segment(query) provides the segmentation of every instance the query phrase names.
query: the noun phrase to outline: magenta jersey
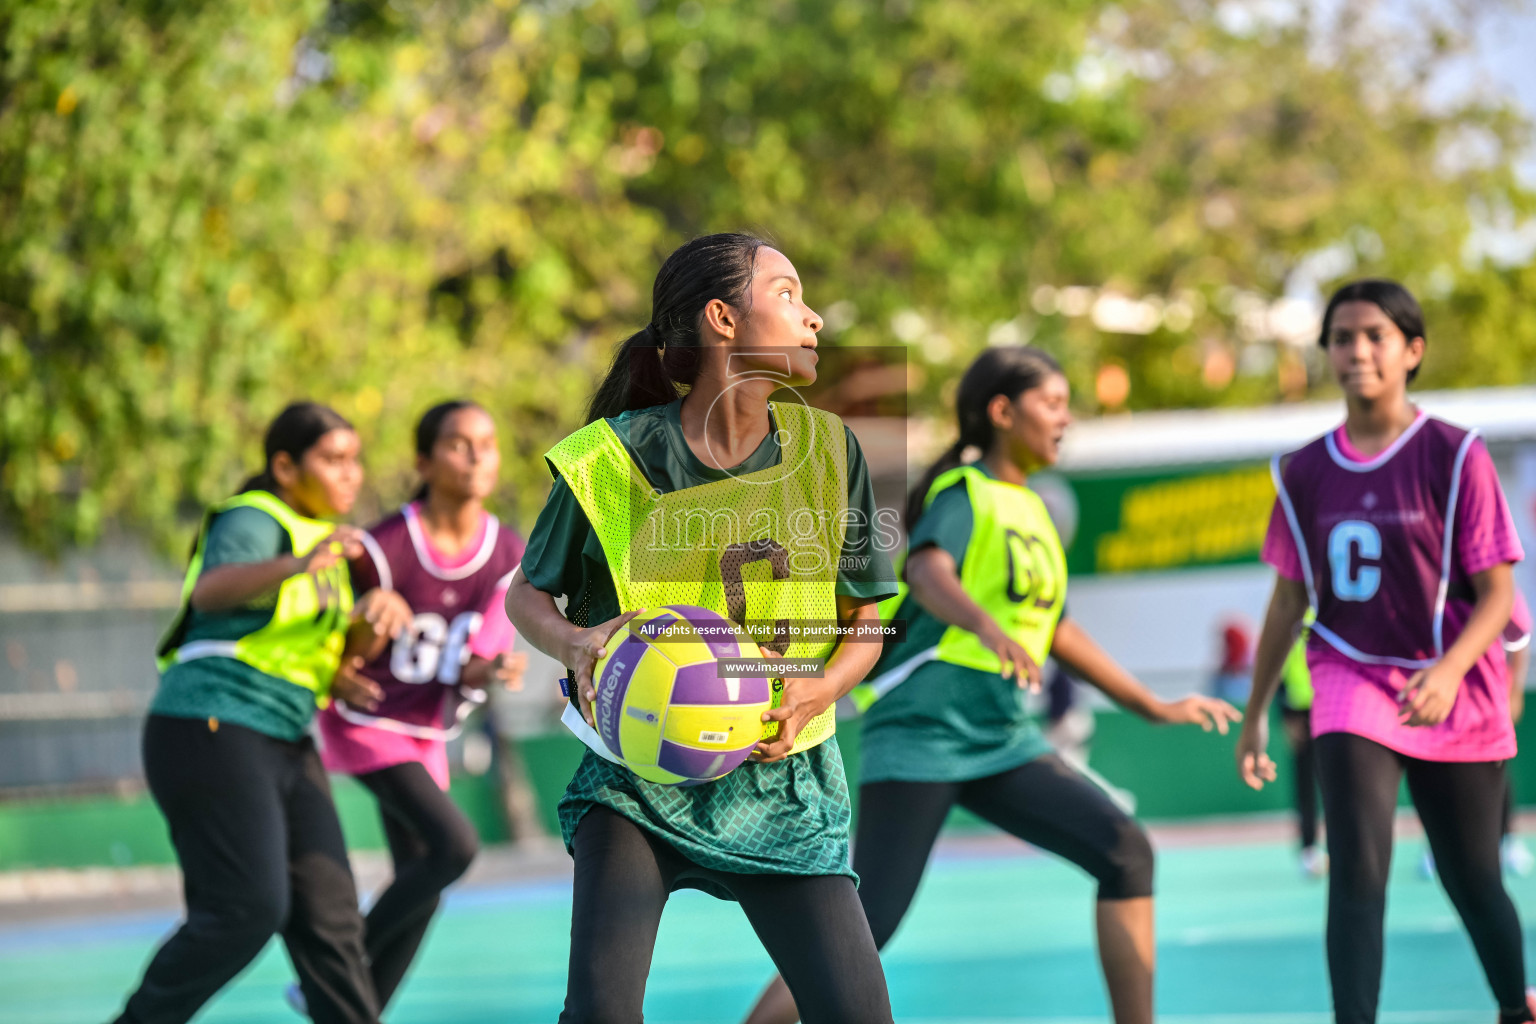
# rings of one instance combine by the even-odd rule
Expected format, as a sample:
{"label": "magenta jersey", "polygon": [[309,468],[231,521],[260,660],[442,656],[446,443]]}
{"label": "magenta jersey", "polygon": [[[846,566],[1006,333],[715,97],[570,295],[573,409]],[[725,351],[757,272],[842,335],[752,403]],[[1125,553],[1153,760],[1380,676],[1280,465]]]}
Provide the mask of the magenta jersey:
{"label": "magenta jersey", "polygon": [[1273,463],[1278,496],[1263,556],[1285,576],[1304,582],[1317,619],[1307,651],[1316,695],[1312,711],[1314,735],[1338,730],[1363,735],[1410,756],[1449,761],[1499,760],[1515,754],[1503,655],[1496,644],[1472,667],[1447,721],[1432,727],[1407,727],[1398,722],[1401,694],[1414,672],[1434,663],[1460,634],[1476,602],[1470,577],[1500,563],[1523,557],[1491,459],[1475,434],[1422,414],[1395,443],[1374,458],[1362,458],[1350,448],[1342,428]]}
{"label": "magenta jersey", "polygon": [[1463,464],[1476,434],[1421,414],[1393,445],[1368,462],[1355,462],[1342,455],[1332,432],[1286,457],[1276,457],[1273,466],[1278,498],[1295,539],[1316,620],[1312,632],[1353,660],[1416,669],[1431,665],[1445,652],[1444,623],[1447,601],[1473,601],[1470,578],[1453,557],[1454,520]]}
{"label": "magenta jersey", "polygon": [[384,699],[371,712],[336,701],[320,717],[326,764],[331,770],[359,774],[411,760],[422,760],[446,786],[444,742],[456,732],[461,712],[484,695],[460,687],[460,673],[473,652],[489,658],[511,646],[513,634],[502,607],[507,586],[523,555],[523,540],[487,512],[479,538],[458,558],[448,558],[433,549],[412,503],[368,529],[364,539],[367,556],[351,564],[354,587],[359,594],[375,586],[397,591],[409,605],[414,615],[406,631],[363,668],[362,673],[380,685]]}

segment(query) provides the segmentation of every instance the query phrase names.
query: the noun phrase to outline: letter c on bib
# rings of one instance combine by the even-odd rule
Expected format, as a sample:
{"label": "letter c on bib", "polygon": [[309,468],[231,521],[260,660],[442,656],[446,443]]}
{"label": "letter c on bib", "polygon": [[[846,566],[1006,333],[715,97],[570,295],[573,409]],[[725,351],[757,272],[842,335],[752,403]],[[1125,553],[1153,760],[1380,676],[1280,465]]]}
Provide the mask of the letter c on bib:
{"label": "letter c on bib", "polygon": [[1370,523],[1357,520],[1346,520],[1338,523],[1330,532],[1328,547],[1333,592],[1340,600],[1358,602],[1370,600],[1378,592],[1381,582],[1381,570],[1378,565],[1365,564],[1380,561],[1382,554],[1382,542],[1380,532]]}

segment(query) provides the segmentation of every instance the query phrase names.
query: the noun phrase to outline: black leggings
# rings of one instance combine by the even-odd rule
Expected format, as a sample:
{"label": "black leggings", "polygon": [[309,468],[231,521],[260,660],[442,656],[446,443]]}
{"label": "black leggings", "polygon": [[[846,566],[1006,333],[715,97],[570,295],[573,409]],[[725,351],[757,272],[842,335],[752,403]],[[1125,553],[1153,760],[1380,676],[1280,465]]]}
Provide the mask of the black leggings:
{"label": "black leggings", "polygon": [[379,801],[382,825],[393,862],[394,876],[390,885],[377,897],[366,918],[366,948],[381,1009],[389,1004],[414,958],[439,905],[442,891],[465,872],[478,852],[479,842],[474,826],[419,762],[408,762],[357,777]]}
{"label": "black leggings", "polygon": [[892,1017],[883,971],[851,878],[842,875],[806,876],[725,873],[698,867],[668,844],[613,811],[599,806],[584,814],[572,842],[575,865],[572,929],[567,995],[560,1024],[640,1024],[644,991],[660,920],[669,893],[699,880],[725,887],[735,896],[790,990],[806,1024],[890,1024]]}
{"label": "black leggings", "polygon": [[1098,881],[1098,899],[1108,901],[1152,896],[1154,856],[1147,834],[1099,788],[1052,754],[1000,774],[962,782],[877,781],[861,785],[854,867],[860,879],[859,895],[877,945],[884,948],[904,916],[917,889],[935,841],[951,807],[958,804],[1013,835],[1079,865]]}
{"label": "black leggings", "polygon": [[1508,1021],[1526,1021],[1522,926],[1502,881],[1499,851],[1501,819],[1507,786],[1504,762],[1450,763],[1412,759],[1366,738],[1346,733],[1328,733],[1315,740],[1331,856],[1327,933],[1327,952],[1337,1024],[1367,1024],[1376,1020],[1383,959],[1383,926],[1397,796],[1403,775],[1429,841],[1441,882],[1469,933],[1494,996]]}
{"label": "black leggings", "polygon": [[311,740],[288,742],[228,723],[153,715],[145,723],[143,754],[149,788],[167,821],[183,874],[187,914],[185,924],[159,948],[119,1020],[131,1024],[180,1024],[189,1018],[254,959],[274,934],[281,935],[300,980],[311,1018],[318,1024],[377,1024],[378,1008],[365,960],[362,919],[342,833],[323,768]]}

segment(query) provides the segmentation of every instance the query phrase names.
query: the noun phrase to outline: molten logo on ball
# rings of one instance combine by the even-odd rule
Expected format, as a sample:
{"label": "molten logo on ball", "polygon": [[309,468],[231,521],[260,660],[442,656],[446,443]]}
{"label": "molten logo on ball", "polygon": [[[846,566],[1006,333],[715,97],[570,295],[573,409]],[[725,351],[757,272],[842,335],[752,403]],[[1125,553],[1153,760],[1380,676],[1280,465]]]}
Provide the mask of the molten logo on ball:
{"label": "molten logo on ball", "polygon": [[661,784],[682,785],[711,781],[739,766],[762,736],[762,715],[771,705],[771,685],[766,677],[719,678],[716,663],[723,658],[760,658],[762,651],[729,620],[708,609],[678,604],[644,612],[630,622],[627,635],[594,667],[596,728],[610,751],[641,778]]}

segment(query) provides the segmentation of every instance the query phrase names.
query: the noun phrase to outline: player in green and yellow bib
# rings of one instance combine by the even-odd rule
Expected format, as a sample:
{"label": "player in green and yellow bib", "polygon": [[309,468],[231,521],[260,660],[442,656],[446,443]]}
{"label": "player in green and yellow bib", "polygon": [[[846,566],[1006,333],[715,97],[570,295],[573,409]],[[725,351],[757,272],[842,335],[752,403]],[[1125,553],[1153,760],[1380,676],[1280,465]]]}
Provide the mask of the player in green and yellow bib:
{"label": "player in green and yellow bib", "polygon": [[181,607],[158,650],[161,680],[146,721],[143,744],[147,783],[168,824],[185,880],[186,922],[155,954],[118,1024],[181,1024],[252,961],[275,933],[281,933],[313,1019],[346,1024],[375,1024],[379,1011],[363,945],[363,926],[342,833],[323,767],[307,731],[318,702],[357,683],[349,673],[337,674],[345,649],[362,651],[403,627],[411,615],[398,596],[373,590],[354,603],[345,558],[363,554],[358,530],[325,521],[349,512],[362,479],[357,436],[345,420],[326,406],[307,402],[291,405],[274,420],[265,437],[266,469],[205,515],[185,580]]}
{"label": "player in green and yellow bib", "polygon": [[[523,636],[568,667],[575,702],[589,724],[593,668],[613,634],[637,611],[664,604],[698,604],[739,621],[878,623],[877,602],[897,591],[888,561],[874,545],[874,497],[859,445],[837,418],[791,401],[768,401],[781,388],[814,381],[819,317],[806,305],[794,267],[785,256],[750,236],[722,233],[693,240],[670,255],[654,283],[652,323],[621,345],[613,368],[593,399],[588,423],[547,455],[556,480],[508,594],[508,613]],[[572,939],[564,1022],[638,1021],[660,916],[670,891],[691,886],[739,903],[812,1022],[878,1024],[891,1020],[886,984],[848,864],[849,796],[832,724],[832,708],[874,665],[879,645],[806,640],[786,634],[774,645],[782,655],[825,658],[825,676],[788,678],[753,758],[718,781],[684,788],[652,784],[589,750],[559,804],[562,832],[575,861]]]}
{"label": "player in green and yellow bib", "polygon": [[[956,398],[960,437],[914,489],[908,503],[909,541],[902,594],[886,607],[890,617],[906,621],[905,638],[886,647],[867,684],[854,691],[854,701],[865,708],[859,814],[854,866],[861,879],[860,894],[876,943],[885,946],[911,903],[940,827],[957,804],[1030,843],[1071,860],[1098,880],[1097,935],[1115,1020],[1121,1024],[1151,1022],[1153,965],[1152,848],[1142,829],[1100,788],[1054,754],[1025,708],[1024,689],[1039,689],[1040,665],[1051,655],[1123,706],[1154,722],[1196,723],[1225,732],[1239,714],[1224,702],[1201,696],[1163,703],[1111,659],[1074,621],[1063,617],[1067,578],[1062,544],[1040,498],[1027,485],[1029,474],[1053,464],[1070,418],[1067,381],[1055,361],[1037,348],[1011,347],[986,350],[964,374]],[[748,1018],[754,1024],[794,1021],[797,1008],[776,980]],[[981,452],[977,461],[961,464],[967,448]]]}

